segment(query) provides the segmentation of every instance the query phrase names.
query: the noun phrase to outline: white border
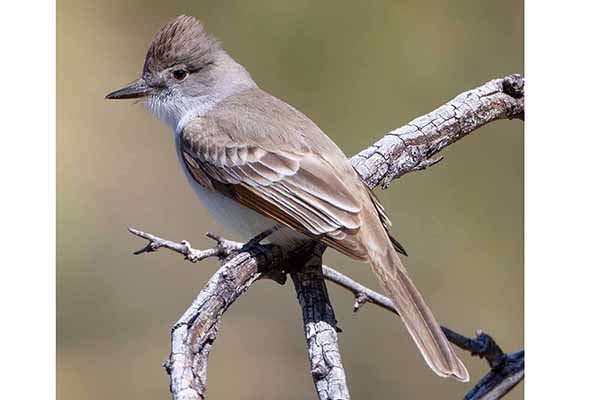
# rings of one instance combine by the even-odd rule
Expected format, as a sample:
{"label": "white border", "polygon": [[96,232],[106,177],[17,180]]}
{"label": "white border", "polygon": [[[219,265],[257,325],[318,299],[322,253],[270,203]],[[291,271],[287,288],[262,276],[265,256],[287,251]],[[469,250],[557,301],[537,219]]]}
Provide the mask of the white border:
{"label": "white border", "polygon": [[526,74],[525,203],[526,361],[526,399],[594,398],[598,396],[596,381],[600,353],[598,344],[600,305],[600,232],[600,178],[599,169],[600,129],[599,94],[600,7],[597,2],[587,1],[552,2],[531,0],[526,2]]}
{"label": "white border", "polygon": [[0,29],[2,49],[0,62],[1,92],[0,98],[2,114],[0,169],[1,173],[0,242],[2,246],[0,288],[0,344],[2,348],[0,368],[0,376],[3,383],[0,396],[6,399],[55,399],[55,391],[55,195],[55,6],[53,1],[15,2],[2,2],[0,13],[3,17]]}
{"label": "white border", "polygon": [[[526,4],[526,216],[526,396],[531,399],[546,398],[588,398],[595,393],[596,360],[600,358],[599,347],[596,342],[599,332],[600,265],[598,253],[600,237],[600,185],[599,162],[600,136],[598,104],[600,63],[598,53],[600,7],[594,2],[546,2],[529,0]],[[0,287],[2,364],[2,398],[55,398],[55,25],[55,7],[52,1],[37,1],[32,3],[4,2],[2,8],[3,21],[0,27],[3,48],[0,63],[2,81],[2,141],[0,162],[2,181],[0,242],[3,246]]]}

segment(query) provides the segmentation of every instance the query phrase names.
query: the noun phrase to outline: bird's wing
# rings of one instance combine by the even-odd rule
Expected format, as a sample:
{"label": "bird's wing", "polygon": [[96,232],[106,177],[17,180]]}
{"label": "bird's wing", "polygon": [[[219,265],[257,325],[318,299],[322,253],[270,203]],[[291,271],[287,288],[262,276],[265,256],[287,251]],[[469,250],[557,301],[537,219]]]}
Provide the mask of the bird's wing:
{"label": "bird's wing", "polygon": [[200,185],[219,192],[245,206],[290,228],[319,240],[353,258],[363,260],[367,257],[367,251],[355,235],[361,224],[361,200],[347,186],[338,170],[320,155],[303,146],[286,146],[273,144],[267,139],[259,145],[243,139],[243,132],[236,132],[238,140],[232,139],[231,129],[239,129],[211,116],[194,119],[182,132],[180,143],[184,161],[190,173]]}
{"label": "bird's wing", "polygon": [[400,254],[407,256],[407,252],[402,245],[398,240],[394,238],[389,229],[392,225],[392,223],[385,210],[383,206],[373,191],[365,185],[365,187],[368,191],[371,200],[376,210],[380,220],[395,250]]}
{"label": "bird's wing", "polygon": [[181,133],[180,148],[187,168],[198,183],[211,190],[217,191],[245,206],[290,228],[317,239],[351,257],[369,262],[428,363],[441,376],[453,375],[462,380],[468,379],[468,374],[448,343],[431,312],[408,277],[399,257],[393,249],[388,234],[380,222],[389,222],[380,204],[364,185],[343,153],[309,119],[286,104],[258,90],[231,98],[203,116],[192,120]]}

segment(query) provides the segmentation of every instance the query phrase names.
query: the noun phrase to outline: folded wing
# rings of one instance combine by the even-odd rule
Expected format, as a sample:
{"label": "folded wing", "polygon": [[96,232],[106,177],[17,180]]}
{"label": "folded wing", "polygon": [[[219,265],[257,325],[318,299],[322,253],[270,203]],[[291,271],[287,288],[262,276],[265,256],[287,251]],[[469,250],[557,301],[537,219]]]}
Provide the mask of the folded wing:
{"label": "folded wing", "polygon": [[260,146],[229,141],[225,135],[214,132],[215,124],[207,124],[200,118],[187,126],[182,135],[180,143],[186,166],[198,183],[205,187],[218,191],[244,205],[297,231],[319,240],[356,259],[364,260],[367,255],[366,250],[353,234],[358,230],[361,224],[360,215],[361,208],[360,201],[348,188],[335,169],[318,155],[306,150],[293,151],[277,149],[272,146]]}

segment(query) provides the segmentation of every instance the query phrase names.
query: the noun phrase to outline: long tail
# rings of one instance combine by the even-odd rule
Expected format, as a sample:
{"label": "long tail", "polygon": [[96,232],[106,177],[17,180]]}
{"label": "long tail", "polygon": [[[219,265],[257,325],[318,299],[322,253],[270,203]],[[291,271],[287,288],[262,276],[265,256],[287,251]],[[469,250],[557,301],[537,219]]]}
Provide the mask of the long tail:
{"label": "long tail", "polygon": [[400,258],[394,249],[386,234],[372,231],[379,228],[383,231],[383,227],[378,226],[370,232],[379,239],[375,245],[372,241],[368,246],[369,262],[381,285],[385,292],[392,300],[396,309],[428,365],[439,375],[443,377],[451,376],[462,382],[468,382],[469,374],[463,363],[456,355],[446,338],[435,318],[416,287],[408,276]]}

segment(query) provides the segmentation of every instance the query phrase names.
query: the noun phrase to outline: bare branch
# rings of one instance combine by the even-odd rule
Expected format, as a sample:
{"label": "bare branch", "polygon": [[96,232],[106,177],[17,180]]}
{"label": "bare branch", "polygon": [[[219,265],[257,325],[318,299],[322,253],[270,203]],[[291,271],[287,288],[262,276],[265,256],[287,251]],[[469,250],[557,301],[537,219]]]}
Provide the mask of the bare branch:
{"label": "bare branch", "polygon": [[221,316],[236,299],[245,292],[252,283],[258,278],[260,265],[257,258],[245,252],[234,256],[222,266],[209,280],[207,284],[190,306],[173,327],[171,333],[171,353],[168,361],[164,364],[165,368],[171,379],[170,389],[174,400],[193,400],[205,398],[207,378],[208,357],[218,333]]}
{"label": "bare branch", "polygon": [[237,298],[243,294],[255,280],[259,279],[263,273],[272,271],[281,265],[286,255],[282,248],[274,246],[262,246],[258,244],[259,239],[252,243],[252,247],[242,252],[244,246],[240,243],[230,241],[213,234],[206,234],[217,241],[216,247],[205,250],[196,250],[185,241],[180,244],[129,227],[130,232],[149,241],[148,245],[134,254],[153,252],[162,247],[181,254],[191,263],[210,257],[225,257],[224,262],[173,327],[171,333],[171,354],[164,366],[171,379],[170,389],[175,400],[189,400],[204,399],[206,391],[208,359],[212,345],[217,336],[221,316]]}
{"label": "bare branch", "polygon": [[189,242],[185,241],[178,243],[163,239],[151,234],[132,228],[128,228],[129,232],[137,236],[148,240],[148,244],[144,247],[132,253],[136,255],[147,253],[154,252],[161,248],[165,248],[184,255],[185,259],[192,262],[197,262],[212,257],[225,258],[234,251],[241,250],[244,245],[241,243],[235,242],[228,240],[209,232],[205,235],[217,242],[216,246],[212,248],[204,250],[198,250],[191,248]]}
{"label": "bare branch", "polygon": [[508,393],[520,382],[524,379],[524,372],[525,354],[523,350],[517,352],[505,355],[505,362],[498,367],[493,369],[481,379],[473,389],[465,396],[464,400],[494,400],[499,399]]}
{"label": "bare branch", "polygon": [[301,265],[296,266],[290,272],[302,311],[309,358],[313,380],[320,400],[341,400],[350,399],[349,391],[338,345],[337,326],[333,308],[330,302],[321,267],[322,263],[321,256],[326,247],[320,244],[315,244],[313,252],[303,259]]}
{"label": "bare branch", "polygon": [[409,172],[420,170],[437,163],[442,159],[431,161],[431,157],[449,145],[466,136],[474,130],[490,122],[500,119],[524,118],[524,79],[518,75],[511,75],[501,79],[495,79],[475,89],[463,93],[442,106],[426,115],[417,118],[405,125],[388,133],[381,139],[352,158],[352,163],[370,189],[380,185],[387,189],[393,180]]}
{"label": "bare branch", "polygon": [[[355,313],[363,305],[367,302],[377,305],[396,314],[396,311],[391,300],[387,297],[355,281],[338,271],[323,264],[323,274],[326,279],[348,290],[354,294],[356,300],[354,308]],[[359,307],[355,306],[358,301]]]}
{"label": "bare branch", "polygon": [[284,284],[285,276],[281,271],[287,262],[297,293],[302,312],[312,377],[320,400],[341,400],[350,399],[338,344],[336,319],[327,292],[321,269],[321,256],[325,247],[316,243],[300,248],[289,254],[279,247],[269,245],[263,246],[258,243],[273,231],[265,232],[252,239],[245,245],[227,240],[213,234],[206,234],[218,242],[212,249],[202,250],[193,249],[186,240],[179,244],[145,232],[130,228],[130,232],[149,241],[148,245],[135,253],[154,252],[162,247],[183,255],[191,263],[210,257],[228,257],[172,329],[171,340],[172,351],[169,360],[163,364],[171,378],[171,391],[175,400],[205,399],[208,358],[219,328],[220,317],[237,298],[242,295],[255,280],[265,276]]}
{"label": "bare branch", "polygon": [[[464,399],[473,400],[485,399],[494,400],[502,397],[524,378],[524,351],[509,354],[505,354],[492,337],[482,331],[477,332],[475,339],[468,338],[446,327],[441,327],[450,342],[462,349],[471,353],[471,355],[486,359],[492,370],[479,381],[475,387],[467,395]],[[357,282],[340,272],[330,267],[323,265],[323,274],[326,279],[335,283],[354,294],[355,298],[354,312],[358,310],[357,304],[371,303],[397,314],[392,302],[389,298]]]}
{"label": "bare branch", "polygon": [[[310,244],[311,252],[305,248],[287,252],[276,246],[258,244],[263,237],[255,238],[245,245],[224,239],[212,234],[206,234],[217,241],[216,247],[205,250],[194,250],[188,242],[176,243],[130,228],[131,233],[148,240],[148,244],[134,254],[153,252],[163,247],[183,255],[187,261],[196,262],[212,256],[223,259],[223,264],[172,329],[172,353],[165,366],[171,378],[171,390],[175,400],[205,399],[207,363],[210,350],[218,332],[220,317],[237,298],[258,278],[271,278],[282,284],[285,280],[285,271],[290,271],[302,310],[312,375],[320,399],[346,400],[350,398],[338,346],[335,316],[326,289],[324,277],[355,293],[355,311],[369,301],[395,313],[392,302],[386,297],[353,281],[346,276],[328,267],[320,268],[321,245]],[[449,145],[489,122],[500,119],[524,118],[524,79],[517,74],[493,80],[480,87],[464,93],[437,109],[387,134],[381,139],[352,158],[354,167],[370,188],[381,186],[386,189],[393,180],[407,173],[433,166],[443,159],[432,157]],[[499,399],[524,378],[524,351],[505,355],[489,335],[480,334],[473,340],[444,328],[449,340],[460,347],[488,360],[492,369],[467,395],[466,399]]]}

